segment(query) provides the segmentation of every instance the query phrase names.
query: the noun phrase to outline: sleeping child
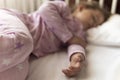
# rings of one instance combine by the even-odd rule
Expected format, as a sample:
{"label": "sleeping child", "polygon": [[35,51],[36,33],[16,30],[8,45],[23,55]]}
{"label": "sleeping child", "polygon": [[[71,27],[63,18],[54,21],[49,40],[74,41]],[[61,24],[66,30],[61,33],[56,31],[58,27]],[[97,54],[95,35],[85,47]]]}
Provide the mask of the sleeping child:
{"label": "sleeping child", "polygon": [[86,36],[85,32],[90,28],[95,27],[101,24],[107,20],[109,16],[109,13],[103,9],[95,2],[82,2],[72,10],[74,12],[71,12],[70,8],[66,5],[64,1],[49,1],[42,4],[39,9],[32,13],[28,14],[21,13],[14,10],[6,9],[0,9],[0,80],[25,80],[26,77],[28,73],[29,64],[28,61],[30,54],[32,54],[39,58],[39,57],[44,56],[50,53],[52,53],[58,51],[63,48],[66,48],[68,53],[70,64],[67,68],[63,69],[62,71],[65,75],[69,77],[77,75],[83,66],[82,65],[86,58],[85,55],[86,53],[85,48],[87,43],[86,42]]}

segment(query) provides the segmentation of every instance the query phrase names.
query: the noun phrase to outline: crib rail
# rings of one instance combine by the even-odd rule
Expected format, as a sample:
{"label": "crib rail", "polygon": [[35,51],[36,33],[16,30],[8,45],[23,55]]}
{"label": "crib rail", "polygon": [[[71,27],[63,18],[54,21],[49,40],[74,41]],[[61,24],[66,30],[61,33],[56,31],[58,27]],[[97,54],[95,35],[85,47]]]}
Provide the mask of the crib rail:
{"label": "crib rail", "polygon": [[[31,12],[38,8],[44,1],[49,1],[47,0],[0,0],[0,7],[3,8],[14,8],[22,11],[26,13]],[[118,0],[112,0],[111,11],[111,13],[116,13],[116,9]],[[102,6],[104,6],[104,1],[106,0],[99,0],[99,4]],[[68,6],[71,0],[63,0],[68,4]],[[75,0],[75,4],[77,4],[82,0]],[[87,1],[93,1],[91,0],[84,0]]]}
{"label": "crib rail", "polygon": [[34,11],[36,8],[37,10],[37,7],[41,5],[43,1],[46,1],[44,0],[0,0],[0,8],[11,8],[19,10],[24,12],[27,13]]}
{"label": "crib rail", "polygon": [[[112,0],[111,11],[111,13],[116,13],[117,4],[118,0]],[[102,8],[104,5],[104,1],[106,0],[99,0],[99,3]],[[80,2],[81,0],[75,0],[75,4],[81,3]],[[69,1],[71,0],[65,0],[66,2],[66,4],[67,2],[69,6]],[[94,1],[92,0],[86,0],[89,1]]]}

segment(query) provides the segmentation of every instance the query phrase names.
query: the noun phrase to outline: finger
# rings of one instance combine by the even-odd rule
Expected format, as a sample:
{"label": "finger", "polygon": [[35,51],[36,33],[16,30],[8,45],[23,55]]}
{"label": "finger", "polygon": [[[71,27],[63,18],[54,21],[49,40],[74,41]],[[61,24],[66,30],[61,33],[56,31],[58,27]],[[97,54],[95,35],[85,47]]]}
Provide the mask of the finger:
{"label": "finger", "polygon": [[62,71],[66,76],[67,72],[66,69],[62,70]]}
{"label": "finger", "polygon": [[71,66],[69,67],[71,70],[72,75],[78,74],[76,73],[80,71],[79,70]]}
{"label": "finger", "polygon": [[76,68],[80,68],[81,64],[80,62],[77,62],[75,66]]}
{"label": "finger", "polygon": [[68,69],[67,70],[68,73],[67,76],[71,77],[75,75],[76,73],[75,72]]}
{"label": "finger", "polygon": [[76,65],[76,63],[81,62],[81,59],[80,58],[76,58],[72,60],[70,64],[72,65]]}
{"label": "finger", "polygon": [[75,69],[73,68],[77,69],[75,68],[80,68],[81,64],[80,62],[77,62],[74,64],[69,65],[71,66],[71,69]]}
{"label": "finger", "polygon": [[64,71],[63,69],[63,73],[67,76],[70,77],[74,74],[70,71],[72,70],[66,69]]}
{"label": "finger", "polygon": [[69,74],[69,70],[67,69],[63,69],[65,70],[62,70],[64,74],[68,75]]}
{"label": "finger", "polygon": [[74,67],[73,66],[69,66],[70,69],[73,70],[74,70]]}
{"label": "finger", "polygon": [[62,71],[66,73],[72,72],[72,70],[68,68],[69,69],[63,69]]}
{"label": "finger", "polygon": [[72,70],[76,72],[80,71],[81,70],[81,66],[80,62],[76,63],[75,65],[71,65],[70,68]]}
{"label": "finger", "polygon": [[80,61],[81,59],[81,57],[79,56],[74,56],[73,61],[76,62]]}

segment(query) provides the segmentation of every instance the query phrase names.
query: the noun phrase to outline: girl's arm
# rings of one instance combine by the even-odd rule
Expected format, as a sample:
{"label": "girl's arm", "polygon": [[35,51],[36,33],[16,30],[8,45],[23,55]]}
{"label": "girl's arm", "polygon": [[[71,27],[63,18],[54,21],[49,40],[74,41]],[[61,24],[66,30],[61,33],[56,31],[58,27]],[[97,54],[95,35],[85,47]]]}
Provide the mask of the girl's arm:
{"label": "girl's arm", "polygon": [[77,37],[72,37],[68,42],[69,47],[68,45],[68,51],[70,58],[70,64],[67,68],[62,70],[65,75],[71,77],[72,76],[76,76],[74,75],[78,74],[81,69],[83,65],[83,63],[85,59],[85,52],[84,48],[86,45],[85,41]]}
{"label": "girl's arm", "polygon": [[68,44],[68,51],[70,59],[71,62],[71,60],[75,53],[75,55],[80,55],[82,61],[83,60],[85,59],[85,49],[84,48],[86,47],[86,43],[82,38],[76,37],[75,36],[73,37],[67,42]]}

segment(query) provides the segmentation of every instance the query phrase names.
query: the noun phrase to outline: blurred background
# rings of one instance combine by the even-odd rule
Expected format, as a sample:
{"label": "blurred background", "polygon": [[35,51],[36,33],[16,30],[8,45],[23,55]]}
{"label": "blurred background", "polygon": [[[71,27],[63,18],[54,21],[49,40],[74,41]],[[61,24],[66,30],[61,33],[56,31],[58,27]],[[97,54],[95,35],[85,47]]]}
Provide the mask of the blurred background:
{"label": "blurred background", "polygon": [[[0,8],[10,8],[19,10],[25,13],[28,13],[33,11],[37,9],[43,2],[47,1],[49,0],[0,0]],[[76,2],[83,1],[88,1],[86,0],[62,0],[68,3],[67,4],[71,7],[73,7],[74,6]],[[104,4],[102,4],[108,8],[108,10],[111,10],[112,1],[116,1],[114,0],[100,0],[103,1]],[[117,0],[117,4],[116,9],[117,7],[116,12],[119,13],[120,13],[120,0]],[[92,0],[87,0],[90,1],[94,1]],[[93,0],[96,1],[100,1],[98,0]],[[55,0],[50,0],[53,1]]]}

